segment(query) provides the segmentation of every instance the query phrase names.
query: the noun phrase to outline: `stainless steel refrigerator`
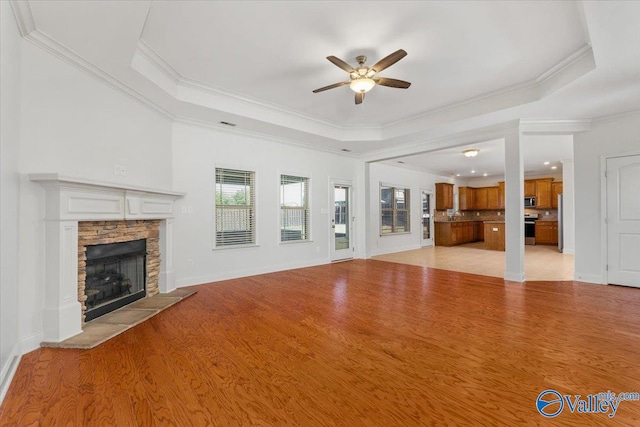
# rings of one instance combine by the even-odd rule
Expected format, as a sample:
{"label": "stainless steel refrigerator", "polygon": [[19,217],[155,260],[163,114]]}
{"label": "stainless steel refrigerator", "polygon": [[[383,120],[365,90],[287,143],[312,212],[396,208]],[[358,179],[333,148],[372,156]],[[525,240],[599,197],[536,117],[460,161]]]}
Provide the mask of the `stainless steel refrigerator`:
{"label": "stainless steel refrigerator", "polygon": [[563,195],[559,193],[558,198],[558,249],[560,253],[563,253],[563,199]]}

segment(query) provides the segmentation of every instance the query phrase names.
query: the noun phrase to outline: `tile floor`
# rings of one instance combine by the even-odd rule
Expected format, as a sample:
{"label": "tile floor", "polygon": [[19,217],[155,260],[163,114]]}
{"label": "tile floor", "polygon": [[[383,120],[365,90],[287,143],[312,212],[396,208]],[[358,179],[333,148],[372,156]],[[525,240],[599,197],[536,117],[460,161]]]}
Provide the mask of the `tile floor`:
{"label": "tile floor", "polygon": [[[505,252],[485,250],[481,242],[451,247],[426,247],[419,249],[376,256],[371,258],[379,260],[447,270],[498,277],[504,277],[505,271]],[[558,253],[556,246],[538,245],[532,246],[528,244],[525,248],[525,276],[528,281],[568,281],[573,280],[574,272],[574,255]]]}

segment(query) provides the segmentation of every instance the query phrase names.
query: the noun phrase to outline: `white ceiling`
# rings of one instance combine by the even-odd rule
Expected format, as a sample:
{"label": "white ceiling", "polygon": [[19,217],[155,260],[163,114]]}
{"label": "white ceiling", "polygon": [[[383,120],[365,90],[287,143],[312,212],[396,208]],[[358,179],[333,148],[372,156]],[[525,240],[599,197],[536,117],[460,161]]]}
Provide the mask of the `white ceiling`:
{"label": "white ceiling", "polygon": [[[221,128],[220,120],[238,124],[231,131],[257,135],[331,151],[350,150],[352,155],[375,157],[377,153],[417,145],[438,138],[519,119],[589,119],[640,109],[640,2],[518,1],[339,2],[327,1],[210,1],[33,1],[13,4],[24,37],[52,51],[157,109],[174,120]],[[324,59],[332,54],[354,65],[356,55],[366,54],[368,66],[401,47],[409,55],[379,75],[413,82],[408,90],[374,87],[361,106],[354,105],[353,94],[347,86],[316,94],[311,90],[346,79],[348,74]],[[438,166],[448,161],[446,152],[404,159],[408,164],[424,158],[421,168],[436,157]],[[541,157],[560,159],[563,154],[550,152]],[[450,160],[459,156],[459,147],[448,154]],[[460,170],[454,163],[447,171]],[[489,158],[489,147],[481,152]]]}

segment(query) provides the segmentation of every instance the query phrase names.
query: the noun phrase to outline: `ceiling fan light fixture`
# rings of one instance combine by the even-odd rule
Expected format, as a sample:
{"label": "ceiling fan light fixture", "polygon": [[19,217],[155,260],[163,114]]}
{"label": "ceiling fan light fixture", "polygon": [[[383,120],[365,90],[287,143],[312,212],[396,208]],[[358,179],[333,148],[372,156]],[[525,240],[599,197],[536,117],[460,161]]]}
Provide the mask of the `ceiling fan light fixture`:
{"label": "ceiling fan light fixture", "polygon": [[479,151],[478,149],[467,149],[469,150],[464,150],[463,153],[465,157],[474,157],[478,155]]}
{"label": "ceiling fan light fixture", "polygon": [[359,78],[354,80],[350,83],[350,87],[354,92],[359,93],[363,93],[367,92],[372,89],[375,85],[375,81],[369,78]]}

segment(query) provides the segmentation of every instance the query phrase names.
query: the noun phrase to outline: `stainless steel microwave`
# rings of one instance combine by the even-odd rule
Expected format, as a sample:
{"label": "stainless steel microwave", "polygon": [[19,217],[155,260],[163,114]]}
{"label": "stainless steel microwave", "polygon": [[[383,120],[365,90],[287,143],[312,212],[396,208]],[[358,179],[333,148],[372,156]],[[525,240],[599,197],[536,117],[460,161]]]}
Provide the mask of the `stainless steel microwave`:
{"label": "stainless steel microwave", "polygon": [[536,207],[536,198],[534,197],[525,197],[524,200],[524,207],[527,208],[532,208]]}

